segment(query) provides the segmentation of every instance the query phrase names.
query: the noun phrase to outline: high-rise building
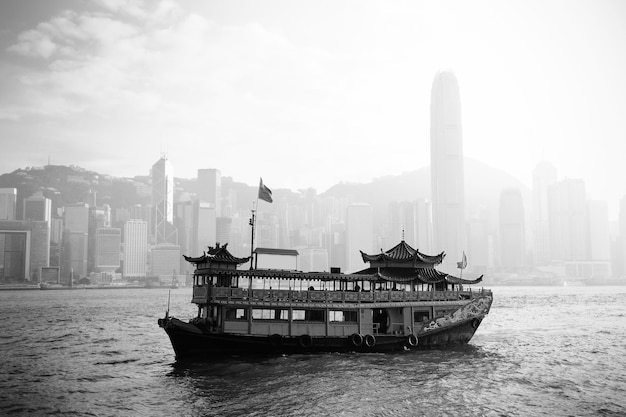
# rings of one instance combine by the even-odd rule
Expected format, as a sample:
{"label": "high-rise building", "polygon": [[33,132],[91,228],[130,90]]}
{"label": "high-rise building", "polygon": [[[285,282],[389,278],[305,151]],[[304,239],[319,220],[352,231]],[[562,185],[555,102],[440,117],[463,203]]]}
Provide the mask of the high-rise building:
{"label": "high-rise building", "polygon": [[47,198],[40,194],[38,194],[24,199],[23,214],[23,220],[29,220],[44,221],[51,222],[51,200]]}
{"label": "high-rise building", "polygon": [[69,204],[64,207],[64,225],[65,229],[75,232],[88,233],[89,231],[89,206],[85,203],[79,203],[75,204]]}
{"label": "high-rise building", "polygon": [[89,209],[89,205],[84,203],[78,203],[65,206],[64,211],[63,255],[64,259],[61,273],[63,281],[69,283],[71,276],[75,281],[88,275],[88,265]]}
{"label": "high-rise building", "polygon": [[500,257],[501,265],[505,268],[519,268],[525,265],[526,254],[525,242],[524,210],[522,196],[519,189],[506,189],[501,192],[499,212],[500,224]]}
{"label": "high-rise building", "polygon": [[198,200],[202,203],[207,203],[213,207],[218,217],[221,215],[221,174],[219,170],[215,169],[199,169],[197,172],[197,184],[198,190],[197,194]]}
{"label": "high-rise building", "polygon": [[549,212],[548,205],[548,188],[557,182],[557,172],[555,167],[550,162],[544,161],[538,164],[532,172],[533,182],[532,192],[533,194],[533,209],[532,213],[533,225],[533,243],[534,263],[537,265],[544,265],[549,263],[551,259],[548,216]]}
{"label": "high-rise building", "polygon": [[363,203],[354,203],[347,206],[346,221],[346,266],[347,272],[355,272],[364,269],[365,265],[361,256],[360,251],[367,253],[372,253],[374,240],[373,225],[373,209],[369,204]]}
{"label": "high-rise building", "polygon": [[40,268],[49,266],[49,227],[47,222],[39,221],[7,220],[0,220],[0,282],[7,283],[15,283],[25,281],[40,282]]}
{"label": "high-rise building", "polygon": [[223,245],[231,242],[232,226],[233,222],[231,217],[218,217],[216,220],[216,242]]}
{"label": "high-rise building", "polygon": [[194,203],[194,212],[192,232],[193,239],[192,253],[201,254],[202,252],[207,250],[208,246],[214,246],[216,242],[216,211],[212,204],[202,202],[197,199]]}
{"label": "high-rise building", "polygon": [[95,249],[95,268],[101,272],[113,272],[120,267],[121,232],[121,229],[117,228],[96,228]]}
{"label": "high-rise building", "polygon": [[181,252],[180,254],[180,246],[168,244],[152,245],[150,259],[151,271],[150,275],[153,277],[169,277],[179,274]]}
{"label": "high-rise building", "polygon": [[145,220],[131,219],[126,222],[124,226],[123,276],[126,278],[133,278],[146,277],[147,273],[148,241],[148,224]]}
{"label": "high-rise building", "polygon": [[592,261],[604,261],[609,262],[611,258],[610,237],[609,222],[608,205],[607,201],[591,200],[588,203],[589,231],[589,250],[590,248],[589,259]]}
{"label": "high-rise building", "polygon": [[473,217],[468,220],[467,231],[467,249],[468,267],[475,273],[485,273],[490,266],[491,268],[489,248],[490,250],[490,241],[488,219],[487,211],[483,211],[478,213]]}
{"label": "high-rise building", "polygon": [[619,276],[626,277],[626,195],[620,201],[620,206],[618,216],[618,240],[617,259],[615,259],[613,264],[616,266],[614,272]]}
{"label": "high-rise building", "polygon": [[0,188],[0,220],[16,220],[15,214],[16,210],[17,194],[17,189],[13,188]]}
{"label": "high-rise building", "polygon": [[548,215],[550,242],[550,251],[552,260],[561,261],[580,261],[588,259],[588,224],[586,194],[584,180],[576,179],[564,179],[550,186],[548,190]]}
{"label": "high-rise building", "polygon": [[174,215],[173,211],[174,205],[174,177],[172,164],[164,154],[152,167],[151,171],[152,187],[152,199],[154,235],[156,244],[166,243],[173,244],[178,244],[177,231],[174,225]]}
{"label": "high-rise building", "polygon": [[432,207],[429,200],[423,198],[417,200],[416,205],[416,244],[415,248],[419,249],[422,253],[429,254],[434,254],[432,249],[433,245],[432,216]]}
{"label": "high-rise building", "polygon": [[445,250],[447,255],[441,268],[450,272],[456,267],[456,261],[460,260],[465,247],[465,225],[464,168],[460,96],[458,83],[455,75],[450,72],[439,72],[434,79],[431,92],[431,123],[430,127],[431,149],[431,185],[433,228],[433,247],[435,254]]}

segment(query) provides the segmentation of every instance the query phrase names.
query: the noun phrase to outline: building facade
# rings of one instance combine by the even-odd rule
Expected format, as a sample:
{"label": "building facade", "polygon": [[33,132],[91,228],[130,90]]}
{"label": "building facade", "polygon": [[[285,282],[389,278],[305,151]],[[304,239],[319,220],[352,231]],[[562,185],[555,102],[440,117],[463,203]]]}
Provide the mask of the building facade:
{"label": "building facade", "polygon": [[443,271],[450,272],[456,267],[456,263],[461,257],[466,245],[464,169],[460,95],[458,82],[454,74],[447,72],[439,72],[433,82],[431,93],[431,114],[430,135],[431,157],[431,191],[433,226],[433,245],[434,253],[445,251],[447,255],[441,267]]}

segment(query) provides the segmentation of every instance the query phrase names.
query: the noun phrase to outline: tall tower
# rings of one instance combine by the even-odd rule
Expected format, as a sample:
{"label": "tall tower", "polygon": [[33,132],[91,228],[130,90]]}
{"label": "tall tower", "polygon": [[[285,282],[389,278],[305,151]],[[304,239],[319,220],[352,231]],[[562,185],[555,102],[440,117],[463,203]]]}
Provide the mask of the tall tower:
{"label": "tall tower", "polygon": [[533,185],[532,189],[533,195],[533,233],[535,262],[538,266],[547,264],[551,261],[550,250],[549,224],[548,219],[549,210],[548,203],[548,191],[549,187],[557,182],[557,173],[556,169],[550,162],[542,161],[532,171]]}
{"label": "tall tower", "polygon": [[215,210],[218,217],[221,215],[221,172],[216,169],[198,169],[197,174],[198,200],[203,203],[209,203]]}
{"label": "tall tower", "polygon": [[15,212],[16,210],[17,192],[17,188],[0,188],[0,220],[16,220]]}
{"label": "tall tower", "polygon": [[431,92],[431,185],[433,228],[433,245],[434,253],[445,251],[447,256],[442,266],[449,273],[455,266],[456,261],[460,260],[465,247],[464,169],[463,152],[460,96],[458,83],[454,74],[450,72],[439,72],[434,79]]}
{"label": "tall tower", "polygon": [[363,203],[354,203],[347,206],[346,221],[346,268],[347,272],[355,272],[365,268],[364,263],[359,251],[370,253],[373,249],[374,236],[373,231],[373,209],[369,204]]}
{"label": "tall tower", "polygon": [[125,278],[132,277],[145,277],[147,273],[148,237],[148,222],[138,219],[131,219],[126,222],[124,226],[124,256],[123,275]]}
{"label": "tall tower", "polygon": [[525,236],[524,213],[523,201],[521,193],[519,189],[513,188],[503,190],[500,197],[499,217],[500,223],[500,254],[501,266],[508,268],[517,269],[525,265],[525,254],[526,250],[525,245]]}
{"label": "tall tower", "polygon": [[173,167],[166,155],[162,155],[160,159],[153,165],[151,170],[152,188],[153,223],[155,242],[157,244],[166,243],[177,244],[177,230],[174,226],[173,222],[174,190],[174,184]]}

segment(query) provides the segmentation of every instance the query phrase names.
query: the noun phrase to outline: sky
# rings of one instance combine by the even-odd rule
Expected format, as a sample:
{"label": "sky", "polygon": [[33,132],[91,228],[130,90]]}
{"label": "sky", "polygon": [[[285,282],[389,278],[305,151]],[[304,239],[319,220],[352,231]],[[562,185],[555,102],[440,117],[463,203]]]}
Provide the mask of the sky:
{"label": "sky", "polygon": [[626,2],[620,0],[402,1],[347,1],[63,0],[2,0],[0,10],[0,174],[29,166],[74,165],[112,176],[148,175],[151,165],[166,153],[177,177],[195,178],[198,168],[216,168],[234,180],[256,185],[260,176],[270,188],[316,188],[320,193],[338,182],[369,182],[374,178],[412,171],[430,164],[430,90],[437,71],[452,70],[458,79],[461,94],[464,155],[510,173],[530,187],[533,167],[542,160],[553,162],[561,178],[584,178],[589,198],[607,200],[615,218],[619,201],[626,193]]}

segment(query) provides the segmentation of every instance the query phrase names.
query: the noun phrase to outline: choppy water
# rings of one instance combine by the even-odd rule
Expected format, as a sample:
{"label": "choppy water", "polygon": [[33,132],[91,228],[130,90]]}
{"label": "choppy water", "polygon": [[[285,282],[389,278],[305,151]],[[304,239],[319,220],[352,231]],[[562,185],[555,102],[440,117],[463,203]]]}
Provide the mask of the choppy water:
{"label": "choppy water", "polygon": [[[255,359],[236,358],[211,364],[176,364],[168,338],[155,322],[166,310],[168,289],[134,290],[0,291],[0,317],[4,318],[0,335],[0,415],[258,416],[403,416],[436,415],[537,416],[552,415],[565,416],[626,415],[626,287],[494,287],[494,306],[469,345],[452,349],[384,354],[342,354],[300,355]],[[181,319],[195,315],[188,287],[171,291],[171,313]]]}

